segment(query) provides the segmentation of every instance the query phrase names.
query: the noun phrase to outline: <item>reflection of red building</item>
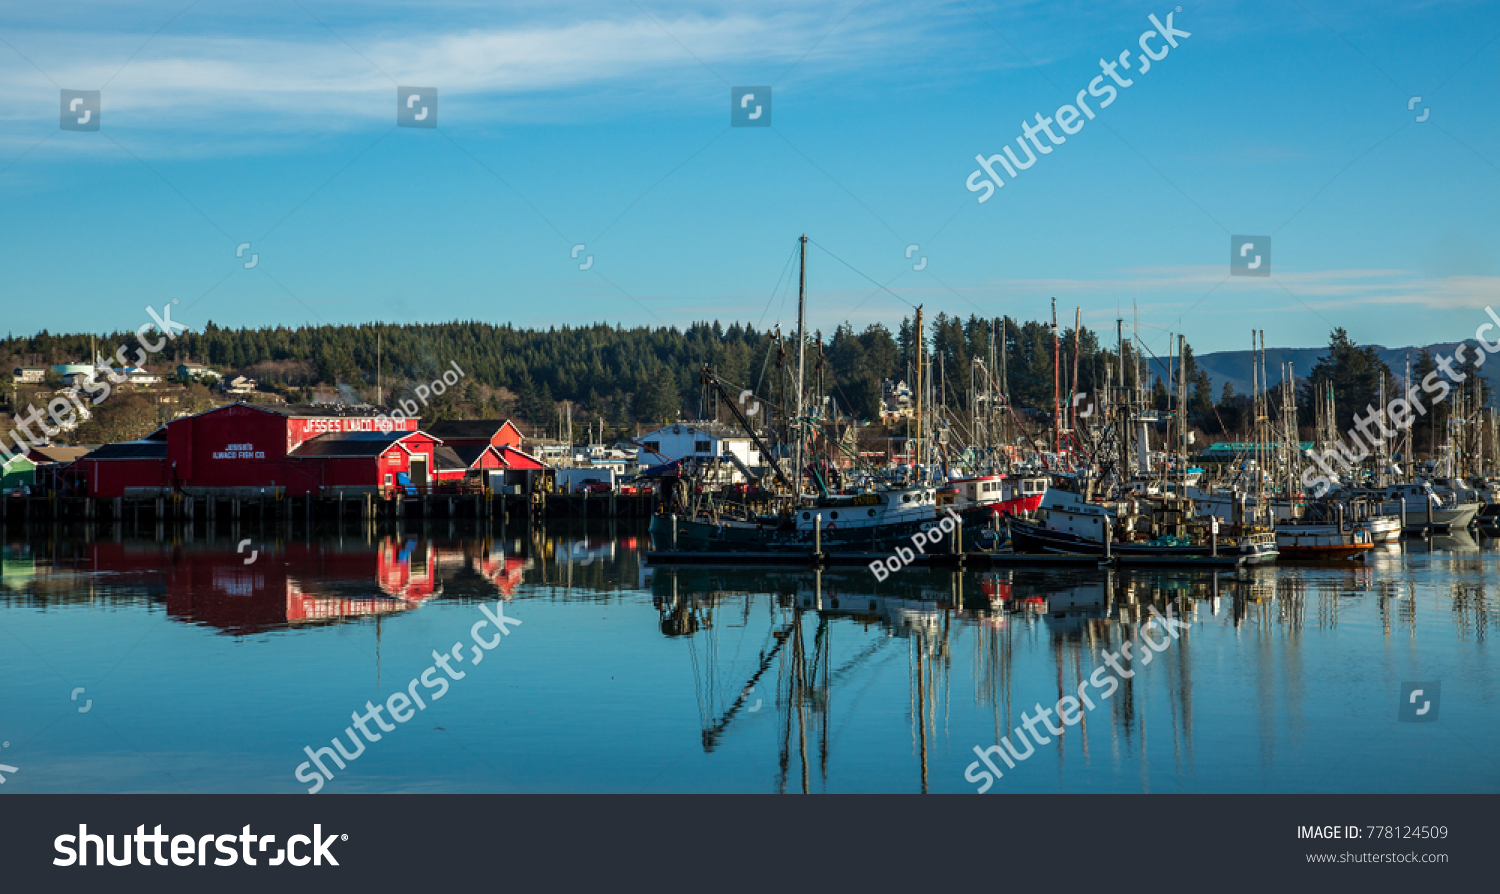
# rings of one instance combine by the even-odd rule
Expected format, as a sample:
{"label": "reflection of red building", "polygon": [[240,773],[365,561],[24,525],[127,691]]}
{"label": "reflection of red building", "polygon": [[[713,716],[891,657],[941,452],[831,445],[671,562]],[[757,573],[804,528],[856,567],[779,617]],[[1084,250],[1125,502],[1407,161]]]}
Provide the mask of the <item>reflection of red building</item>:
{"label": "reflection of red building", "polygon": [[158,585],[164,588],[168,618],[245,635],[291,626],[357,619],[407,611],[442,593],[444,581],[477,572],[505,598],[514,594],[530,561],[509,555],[486,539],[459,541],[443,550],[436,542],[415,537],[403,539],[387,536],[373,543],[293,542],[281,545],[256,544],[257,554],[235,551],[224,545],[173,545],[148,541],[79,543],[76,553],[55,563],[57,570],[87,575],[108,574],[118,585],[153,592]]}
{"label": "reflection of red building", "polygon": [[409,610],[438,591],[433,549],[424,542],[410,541],[404,544],[389,538],[376,547],[362,545],[341,547],[330,543],[290,543],[273,551],[262,549],[251,564],[244,564],[248,554],[224,549],[187,550],[159,543],[91,543],[84,563],[88,571],[141,576],[145,582],[164,579],[169,618],[215,627],[240,635],[296,624],[365,617]]}
{"label": "reflection of red building", "polygon": [[516,589],[522,583],[524,571],[529,561],[519,557],[499,555],[495,556],[486,556],[482,555],[475,558],[475,569],[492,583],[501,595],[507,597],[513,596]]}
{"label": "reflection of red building", "polygon": [[87,480],[90,497],[113,497],[143,490],[179,489],[189,492],[250,493],[267,489],[297,496],[340,491],[369,494],[392,484],[404,473],[418,486],[431,482],[438,439],[417,431],[417,419],[380,417],[370,407],[272,407],[239,403],[175,420],[142,441],[107,445],[77,461]]}
{"label": "reflection of red building", "polygon": [[388,537],[383,540],[378,548],[379,556],[377,567],[379,586],[384,592],[410,600],[424,600],[440,592],[436,563],[437,551],[424,542],[411,539],[404,542]]}
{"label": "reflection of red building", "polygon": [[297,589],[295,582],[290,582],[286,606],[286,622],[293,625],[311,623],[339,621],[357,617],[370,617],[408,610],[415,605],[390,596],[353,597],[307,594]]}

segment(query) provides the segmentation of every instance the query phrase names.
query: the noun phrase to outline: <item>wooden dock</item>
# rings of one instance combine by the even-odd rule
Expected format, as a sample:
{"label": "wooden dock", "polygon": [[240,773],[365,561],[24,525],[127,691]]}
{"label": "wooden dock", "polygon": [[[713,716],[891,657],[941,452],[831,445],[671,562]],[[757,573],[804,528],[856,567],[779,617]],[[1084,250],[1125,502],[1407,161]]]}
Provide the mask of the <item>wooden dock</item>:
{"label": "wooden dock", "polygon": [[154,493],[108,498],[43,495],[0,497],[0,527],[44,522],[91,521],[160,523],[229,520],[243,522],[272,522],[290,519],[312,520],[428,518],[468,518],[508,520],[512,516],[537,520],[549,518],[649,518],[657,507],[655,494],[459,493],[411,493],[396,495],[348,492],[310,496],[289,496],[272,489],[263,493],[250,488],[238,493]]}
{"label": "wooden dock", "polygon": [[[875,562],[882,562],[890,557],[885,553],[859,553],[839,552],[819,554],[803,550],[739,552],[653,551],[646,554],[648,565],[667,565],[765,567],[866,567]],[[1006,553],[971,552],[959,554],[949,553],[917,554],[908,565],[916,567],[978,569],[1025,567],[1030,568],[1096,568],[1108,563],[1098,557],[1066,555],[1037,555]]]}
{"label": "wooden dock", "polygon": [[308,497],[285,496],[280,494],[214,495],[181,493],[108,498],[33,496],[0,498],[0,528],[48,523],[91,522],[172,524],[217,523],[281,525],[286,523],[354,519],[370,521],[416,518],[463,518],[507,520],[511,517],[528,518],[532,509],[528,496],[495,494],[436,494],[389,496],[345,493]]}

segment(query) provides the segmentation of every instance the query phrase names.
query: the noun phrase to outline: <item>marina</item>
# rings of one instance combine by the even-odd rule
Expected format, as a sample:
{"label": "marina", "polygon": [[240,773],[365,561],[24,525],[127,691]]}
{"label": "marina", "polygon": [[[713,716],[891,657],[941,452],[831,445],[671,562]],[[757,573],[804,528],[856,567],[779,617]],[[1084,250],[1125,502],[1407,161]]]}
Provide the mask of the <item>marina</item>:
{"label": "marina", "polygon": [[[1485,887],[1500,787],[1500,358],[1500,126],[1487,77],[1500,62],[1500,2],[1362,8],[1339,4],[773,3],[154,3],[13,4],[0,39],[4,275],[0,386],[0,877],[16,892],[87,890],[124,879],[153,891],[445,887],[594,888],[639,882],[667,893],[786,886],[788,865],[765,854],[768,830],[810,827],[817,849],[791,875],[878,893],[935,883],[933,859],[849,859],[898,829],[997,829],[1004,859],[944,860],[945,883],[1067,887],[1306,889],[1343,876],[1372,891]],[[1209,833],[1171,851],[1160,880],[1135,881],[1150,856],[1130,827]]]}

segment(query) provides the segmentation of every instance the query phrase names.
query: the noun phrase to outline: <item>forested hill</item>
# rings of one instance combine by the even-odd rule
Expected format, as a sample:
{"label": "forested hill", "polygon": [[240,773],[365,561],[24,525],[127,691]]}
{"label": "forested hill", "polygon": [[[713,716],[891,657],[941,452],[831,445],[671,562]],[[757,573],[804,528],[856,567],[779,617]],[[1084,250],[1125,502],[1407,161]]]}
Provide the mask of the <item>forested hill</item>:
{"label": "forested hill", "polygon": [[[693,414],[700,405],[699,369],[707,362],[725,379],[771,398],[779,392],[775,333],[736,323],[702,322],[686,327],[613,327],[606,324],[533,330],[479,322],[228,329],[209,323],[200,331],[183,332],[146,366],[168,374],[181,362],[203,363],[227,374],[247,373],[266,387],[298,400],[324,389],[374,401],[378,369],[386,398],[406,396],[417,384],[431,382],[456,362],[466,378],[436,413],[506,413],[541,425],[555,421],[554,401],[572,401],[577,419],[601,418],[613,424],[676,418],[679,411]],[[912,380],[911,319],[906,319],[893,332],[878,323],[859,332],[846,325],[822,334],[823,382],[843,408],[864,419],[877,416],[883,379]],[[927,335],[935,375],[940,375],[951,405],[967,404],[974,360],[988,358],[992,331],[999,333],[1001,320],[938,314],[928,317]],[[1014,400],[1024,406],[1051,407],[1053,388],[1053,341],[1050,324],[1009,320],[1005,325],[1006,374]],[[53,334],[45,331],[34,336],[5,338],[0,353],[12,367],[83,362],[90,356],[89,333]],[[1079,375],[1081,390],[1092,391],[1095,377],[1114,354],[1102,351],[1095,335],[1084,328],[1080,342]],[[118,345],[137,345],[133,333],[96,335],[99,352],[111,357]],[[809,335],[809,376],[818,375],[819,347]],[[1066,367],[1072,361],[1074,333],[1063,332],[1062,354]],[[795,347],[788,340],[785,351],[794,365]]]}

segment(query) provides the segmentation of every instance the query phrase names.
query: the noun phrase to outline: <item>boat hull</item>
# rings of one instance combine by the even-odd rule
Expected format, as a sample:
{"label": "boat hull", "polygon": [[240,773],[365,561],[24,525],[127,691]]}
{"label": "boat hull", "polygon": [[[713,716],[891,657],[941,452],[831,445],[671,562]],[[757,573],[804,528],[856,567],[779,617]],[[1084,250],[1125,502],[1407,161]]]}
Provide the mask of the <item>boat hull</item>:
{"label": "boat hull", "polygon": [[[933,513],[880,524],[863,524],[855,522],[833,522],[818,535],[808,530],[788,530],[771,523],[756,524],[751,522],[677,518],[667,515],[653,516],[649,527],[653,548],[657,551],[765,552],[772,551],[807,552],[817,548],[826,553],[889,553],[900,547],[914,548],[913,539],[920,532],[934,539],[933,529],[943,521]],[[974,550],[992,522],[989,506],[979,506],[955,513],[962,523],[962,543],[954,544],[952,534],[945,533],[930,546],[922,547],[927,554]]]}
{"label": "boat hull", "polygon": [[1378,544],[1398,542],[1401,536],[1401,527],[1399,518],[1395,516],[1382,515],[1367,519],[1358,523],[1358,527],[1364,528],[1368,530],[1374,543]]}
{"label": "boat hull", "polygon": [[652,517],[648,528],[653,547],[658,551],[670,550],[689,551],[760,550],[773,548],[777,530],[775,526],[736,521],[713,522],[701,519],[690,519],[661,514]]}
{"label": "boat hull", "polygon": [[[1106,554],[1103,541],[1091,541],[1069,533],[1050,530],[1037,523],[1011,518],[1008,522],[1013,549],[1021,553],[1048,553],[1099,556]],[[1215,551],[1210,545],[1173,546],[1111,542],[1110,555],[1138,557],[1194,559],[1212,557]],[[1273,545],[1257,546],[1235,542],[1220,542],[1217,554],[1219,558],[1241,558],[1245,564],[1262,564],[1275,561],[1278,553]]]}
{"label": "boat hull", "polygon": [[1283,559],[1343,559],[1357,557],[1373,548],[1374,541],[1370,531],[1360,526],[1345,528],[1337,524],[1309,523],[1304,522],[1277,526],[1275,534],[1278,549]]}

